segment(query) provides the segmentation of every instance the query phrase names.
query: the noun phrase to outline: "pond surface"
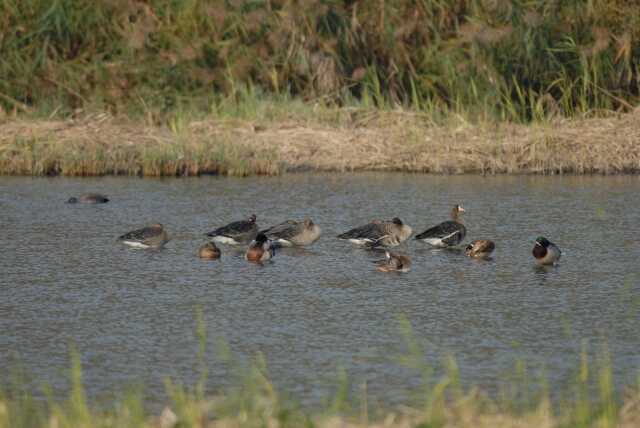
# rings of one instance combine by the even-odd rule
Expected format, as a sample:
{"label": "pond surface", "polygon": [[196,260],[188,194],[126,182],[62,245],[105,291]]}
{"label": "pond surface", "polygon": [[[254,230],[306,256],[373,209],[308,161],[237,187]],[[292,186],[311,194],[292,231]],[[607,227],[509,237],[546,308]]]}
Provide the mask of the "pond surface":
{"label": "pond surface", "polygon": [[[456,358],[463,382],[496,392],[521,360],[535,371],[543,368],[550,386],[564,385],[575,373],[583,347],[594,357],[609,349],[617,389],[634,382],[640,367],[640,177],[449,177],[395,174],[305,174],[268,178],[216,178],[165,179],[109,178],[89,179],[0,177],[0,382],[5,382],[18,363],[33,379],[29,387],[36,393],[44,382],[58,392],[67,391],[70,344],[80,352],[88,394],[99,400],[130,385],[143,385],[152,405],[165,403],[163,380],[167,377],[192,386],[198,377],[195,307],[201,307],[209,339],[206,360],[209,371],[208,389],[215,392],[237,382],[232,367],[263,353],[273,383],[303,403],[320,404],[335,389],[338,370],[343,368],[356,387],[366,382],[369,400],[391,405],[410,401],[409,390],[421,384],[419,372],[400,363],[408,348],[399,320],[408,319],[424,353],[424,361],[438,368],[449,354]],[[399,249],[413,257],[413,270],[406,274],[377,273],[371,261],[381,256],[335,239],[335,235],[376,218],[399,216],[418,233],[447,218],[451,205],[463,203],[469,239],[492,238],[497,246],[492,262],[478,262],[453,251],[433,250],[413,239]],[[309,216],[324,229],[322,238],[308,249],[280,251],[273,262],[261,267],[244,262],[241,251],[224,247],[221,261],[202,261],[195,256],[207,230],[256,213],[261,228],[291,218]],[[134,250],[115,241],[120,234],[153,222],[162,222],[173,238],[162,251]],[[559,266],[543,270],[534,268],[531,253],[534,239],[542,234],[560,246],[564,253]],[[107,205],[65,205],[66,198],[86,192],[104,192],[112,199]],[[224,339],[234,357],[231,362],[222,357],[220,339]]]}

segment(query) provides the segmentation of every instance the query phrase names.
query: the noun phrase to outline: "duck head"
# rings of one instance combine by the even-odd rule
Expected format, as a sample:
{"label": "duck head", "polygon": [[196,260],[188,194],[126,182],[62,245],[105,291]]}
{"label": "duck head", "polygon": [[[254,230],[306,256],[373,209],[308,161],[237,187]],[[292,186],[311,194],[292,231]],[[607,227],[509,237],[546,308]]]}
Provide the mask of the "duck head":
{"label": "duck head", "polygon": [[402,220],[400,218],[396,217],[395,216],[392,220],[392,223],[398,226],[402,226],[403,224]]}
{"label": "duck head", "polygon": [[75,203],[79,203],[78,198],[74,197],[70,197],[67,201],[67,203],[71,204]]}
{"label": "duck head", "polygon": [[248,221],[251,223],[255,223],[257,218],[255,214],[253,214],[249,216]]}
{"label": "duck head", "polygon": [[550,245],[550,241],[549,241],[544,237],[539,237],[535,239],[535,244],[543,247],[546,248]]}

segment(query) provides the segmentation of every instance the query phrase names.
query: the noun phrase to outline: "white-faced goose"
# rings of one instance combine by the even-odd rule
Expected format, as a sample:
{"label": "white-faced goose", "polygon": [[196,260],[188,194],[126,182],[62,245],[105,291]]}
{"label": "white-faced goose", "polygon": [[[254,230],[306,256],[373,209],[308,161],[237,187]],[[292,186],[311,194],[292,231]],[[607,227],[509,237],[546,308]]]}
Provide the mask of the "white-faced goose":
{"label": "white-faced goose", "polygon": [[117,239],[122,242],[133,247],[142,248],[158,248],[163,246],[169,239],[168,235],[164,229],[162,224],[152,224],[152,225],[126,233]]}
{"label": "white-faced goose", "polygon": [[376,262],[377,266],[376,270],[383,272],[408,272],[411,267],[411,260],[409,256],[397,254],[392,252],[386,251],[385,254],[386,258],[382,260]]}
{"label": "white-faced goose", "polygon": [[313,244],[320,237],[321,231],[320,227],[315,224],[310,218],[305,218],[301,223],[294,220],[289,220],[262,231],[268,238],[278,245],[287,247],[294,246],[304,246]]}
{"label": "white-faced goose", "polygon": [[236,245],[252,241],[256,236],[258,232],[258,228],[256,222],[256,215],[252,214],[247,220],[236,221],[207,233],[207,236],[212,237],[212,241],[227,244]]}
{"label": "white-faced goose", "polygon": [[443,222],[433,227],[428,229],[415,237],[416,240],[423,241],[433,246],[443,248],[456,246],[462,242],[466,234],[466,229],[459,218],[460,214],[465,211],[461,205],[455,205],[452,210],[451,213],[452,220]]}
{"label": "white-faced goose", "polygon": [[493,241],[489,240],[473,240],[465,249],[465,254],[470,257],[475,258],[488,258],[495,249],[495,245]]}
{"label": "white-faced goose", "polygon": [[350,230],[338,236],[338,239],[347,240],[357,245],[378,246],[388,246],[390,247],[397,246],[408,239],[412,232],[411,227],[403,223],[400,218],[396,217],[389,221],[385,221],[375,220],[365,225]]}
{"label": "white-faced goose", "polygon": [[74,197],[70,197],[66,202],[72,204],[76,203],[97,204],[110,202],[109,201],[108,197],[104,195],[95,193],[90,193],[79,196],[78,198]]}
{"label": "white-faced goose", "polygon": [[250,262],[261,263],[266,261],[272,258],[275,254],[275,248],[271,240],[269,240],[265,234],[259,233],[256,237],[250,244],[245,254],[245,259]]}
{"label": "white-faced goose", "polygon": [[535,242],[532,253],[537,263],[541,265],[552,265],[557,262],[560,258],[562,253],[560,249],[553,243],[543,237],[538,237]]}

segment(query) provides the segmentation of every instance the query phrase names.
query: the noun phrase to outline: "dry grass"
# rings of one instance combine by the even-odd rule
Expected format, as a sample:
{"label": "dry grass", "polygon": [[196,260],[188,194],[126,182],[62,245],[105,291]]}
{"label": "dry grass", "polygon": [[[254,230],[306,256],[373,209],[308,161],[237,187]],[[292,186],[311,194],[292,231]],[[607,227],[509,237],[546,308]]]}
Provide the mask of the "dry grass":
{"label": "dry grass", "polygon": [[42,120],[10,119],[0,124],[0,174],[17,175],[106,175],[177,176],[207,174],[247,175],[252,174],[276,174],[288,171],[397,171],[453,174],[468,173],[497,174],[503,173],[532,174],[609,174],[636,173],[640,171],[640,111],[603,118],[563,120],[525,125],[507,123],[476,125],[457,119],[449,120],[448,125],[435,125],[419,114],[404,112],[354,111],[342,111],[349,119],[330,124],[300,120],[258,123],[238,120],[207,120],[176,123],[168,127],[153,126],[100,114],[77,120],[51,121]]}

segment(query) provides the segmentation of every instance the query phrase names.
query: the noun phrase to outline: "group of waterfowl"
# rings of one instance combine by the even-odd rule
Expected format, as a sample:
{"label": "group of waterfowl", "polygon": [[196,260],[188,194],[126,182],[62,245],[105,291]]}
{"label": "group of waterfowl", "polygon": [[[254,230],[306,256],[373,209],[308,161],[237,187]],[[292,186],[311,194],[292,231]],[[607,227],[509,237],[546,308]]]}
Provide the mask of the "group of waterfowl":
{"label": "group of waterfowl", "polygon": [[[212,239],[198,249],[198,256],[205,259],[218,259],[222,254],[216,243],[231,245],[248,245],[245,254],[245,259],[252,262],[262,263],[272,258],[277,247],[308,246],[318,240],[322,230],[309,217],[301,221],[289,220],[260,231],[254,214],[244,220],[235,221],[205,234]],[[395,247],[406,241],[412,234],[412,228],[397,217],[390,220],[374,220],[362,226],[354,228],[337,236],[338,239],[344,240],[373,249]],[[415,239],[437,248],[453,248],[461,244],[466,236],[467,231],[459,216],[466,210],[460,205],[455,205],[451,212],[451,219],[434,226],[415,236]],[[170,239],[162,224],[153,224],[127,233],[118,238],[122,243],[139,248],[160,248]],[[544,237],[538,237],[535,241],[532,253],[536,262],[541,265],[553,265],[561,258],[561,251],[557,246]],[[376,262],[377,270],[385,272],[408,272],[411,267],[411,260],[409,256],[385,250],[385,259]],[[465,248],[465,254],[470,257],[488,259],[495,248],[495,243],[489,239],[472,240]],[[98,194],[86,194],[78,198],[72,197],[66,202],[96,204],[110,201],[106,196]]]}

